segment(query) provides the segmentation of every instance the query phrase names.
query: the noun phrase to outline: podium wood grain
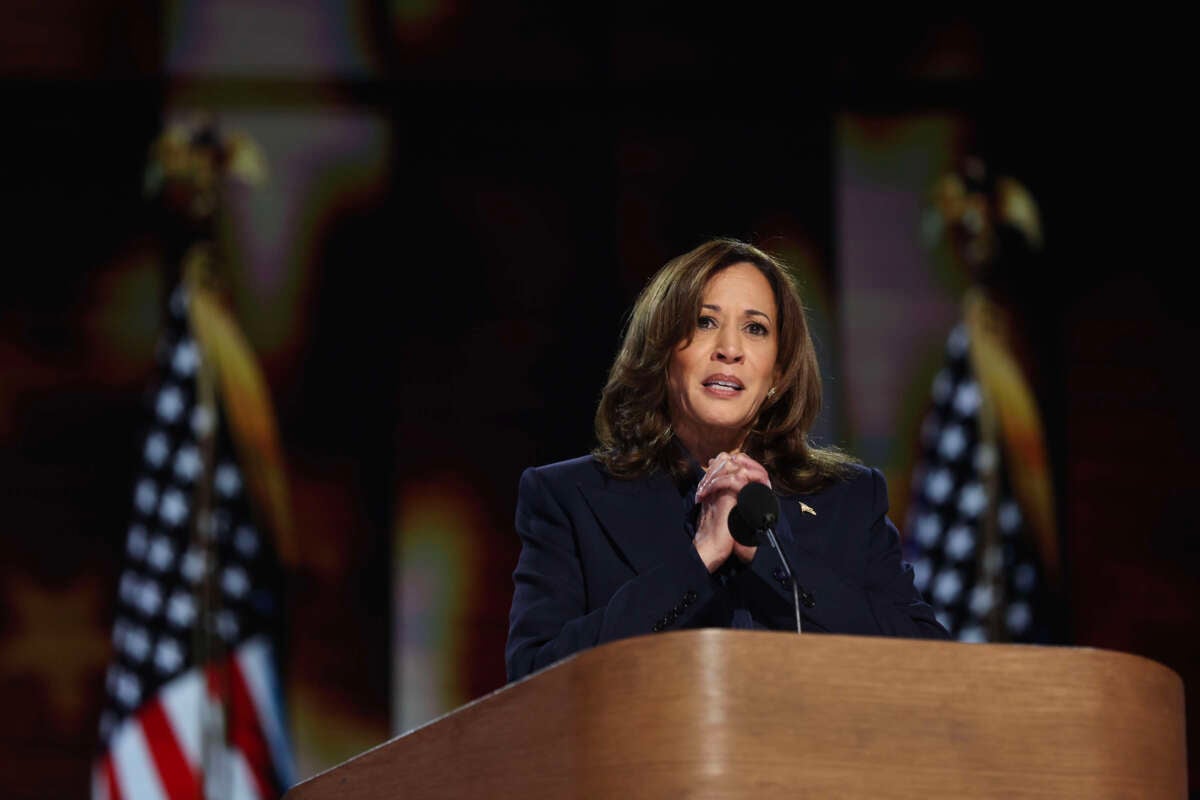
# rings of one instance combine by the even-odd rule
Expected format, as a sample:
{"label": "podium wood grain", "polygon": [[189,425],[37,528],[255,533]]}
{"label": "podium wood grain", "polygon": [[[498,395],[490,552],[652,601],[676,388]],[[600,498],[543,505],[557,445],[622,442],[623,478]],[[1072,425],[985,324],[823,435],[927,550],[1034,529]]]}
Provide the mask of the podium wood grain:
{"label": "podium wood grain", "polygon": [[1187,787],[1182,681],[1157,662],[1122,653],[1082,648],[966,644],[863,637],[807,635],[710,629],[629,639],[586,651],[448,714],[292,788],[286,800],[415,798],[726,797],[1184,798]]}

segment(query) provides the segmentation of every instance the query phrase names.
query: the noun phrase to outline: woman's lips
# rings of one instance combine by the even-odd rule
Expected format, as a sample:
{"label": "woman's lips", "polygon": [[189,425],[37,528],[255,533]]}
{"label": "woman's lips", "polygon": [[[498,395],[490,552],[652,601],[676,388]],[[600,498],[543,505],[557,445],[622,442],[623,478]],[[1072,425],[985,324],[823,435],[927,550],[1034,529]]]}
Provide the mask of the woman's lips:
{"label": "woman's lips", "polygon": [[744,385],[736,377],[722,374],[718,374],[707,377],[701,384],[709,394],[720,397],[732,397],[744,390]]}

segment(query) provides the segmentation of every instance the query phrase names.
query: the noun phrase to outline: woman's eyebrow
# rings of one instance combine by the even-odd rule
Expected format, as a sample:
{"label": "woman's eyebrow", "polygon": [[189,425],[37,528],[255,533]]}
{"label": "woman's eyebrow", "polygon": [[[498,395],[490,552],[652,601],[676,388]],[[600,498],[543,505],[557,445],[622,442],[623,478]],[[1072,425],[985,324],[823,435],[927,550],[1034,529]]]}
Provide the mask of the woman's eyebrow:
{"label": "woman's eyebrow", "polygon": [[[744,313],[745,316],[760,316],[770,322],[770,316],[764,312],[754,309],[747,309]],[[714,304],[702,304],[701,308],[718,312],[722,311],[721,306]]]}

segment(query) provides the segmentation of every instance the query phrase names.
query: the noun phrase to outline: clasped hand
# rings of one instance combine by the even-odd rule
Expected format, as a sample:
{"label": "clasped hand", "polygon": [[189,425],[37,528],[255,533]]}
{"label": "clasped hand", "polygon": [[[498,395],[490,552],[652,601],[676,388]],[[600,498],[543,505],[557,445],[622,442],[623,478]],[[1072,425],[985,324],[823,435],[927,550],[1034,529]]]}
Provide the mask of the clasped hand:
{"label": "clasped hand", "polygon": [[748,455],[736,451],[731,453],[722,452],[709,461],[705,474],[698,485],[695,498],[701,509],[693,544],[709,572],[713,573],[734,553],[742,563],[748,563],[754,558],[757,548],[740,544],[732,536],[728,527],[728,515],[736,504],[738,492],[749,483],[756,482],[771,486],[768,474],[764,467]]}

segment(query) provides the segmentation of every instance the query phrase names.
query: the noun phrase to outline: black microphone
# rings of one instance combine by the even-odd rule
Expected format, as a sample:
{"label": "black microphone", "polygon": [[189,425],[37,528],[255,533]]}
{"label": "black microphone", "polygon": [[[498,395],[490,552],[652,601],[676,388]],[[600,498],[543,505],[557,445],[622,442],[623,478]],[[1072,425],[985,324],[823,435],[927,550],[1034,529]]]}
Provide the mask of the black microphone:
{"label": "black microphone", "polygon": [[780,508],[778,499],[774,492],[764,484],[753,482],[743,487],[738,494],[737,503],[728,515],[728,527],[733,538],[743,546],[758,546],[764,539],[775,550],[791,583],[797,634],[802,632],[800,601],[803,596],[805,607],[811,607],[814,602],[811,594],[797,582],[788,560],[776,539],[773,528],[779,517]]}
{"label": "black microphone", "polygon": [[779,504],[778,499],[772,490],[762,483],[753,482],[748,484],[739,491],[736,506],[729,512],[728,525],[730,532],[735,540],[744,546],[757,546],[762,538],[763,531],[774,526],[779,517]]}

